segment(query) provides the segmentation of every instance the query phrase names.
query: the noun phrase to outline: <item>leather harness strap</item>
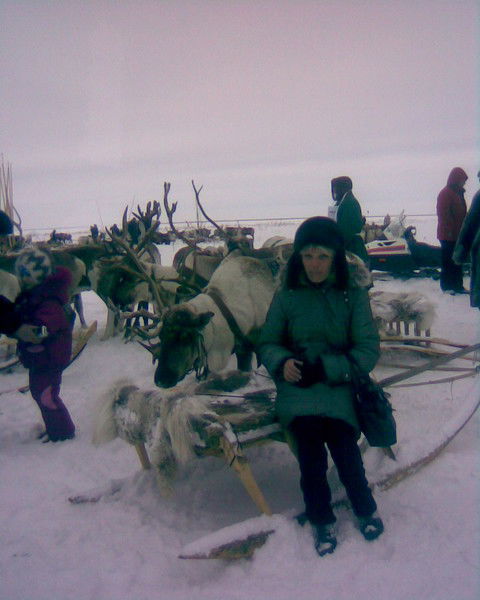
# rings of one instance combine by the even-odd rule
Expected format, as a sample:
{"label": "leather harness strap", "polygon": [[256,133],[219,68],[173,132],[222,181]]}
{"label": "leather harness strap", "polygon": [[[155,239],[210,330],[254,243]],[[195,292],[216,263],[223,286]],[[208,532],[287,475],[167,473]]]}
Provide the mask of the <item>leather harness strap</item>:
{"label": "leather harness strap", "polygon": [[240,343],[246,350],[254,350],[254,345],[250,339],[241,331],[232,313],[219,294],[213,289],[209,289],[206,293],[209,295],[218,307],[222,315],[227,322],[234,336],[236,341]]}

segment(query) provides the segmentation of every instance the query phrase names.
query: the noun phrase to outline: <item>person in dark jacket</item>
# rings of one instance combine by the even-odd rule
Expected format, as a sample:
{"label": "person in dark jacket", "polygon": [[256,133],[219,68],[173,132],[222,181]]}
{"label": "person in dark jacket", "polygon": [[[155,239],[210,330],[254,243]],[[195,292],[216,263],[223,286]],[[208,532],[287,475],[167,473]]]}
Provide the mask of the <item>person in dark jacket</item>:
{"label": "person in dark jacket", "polygon": [[[13,302],[4,296],[0,294],[0,333],[10,337],[19,339],[28,342],[37,343],[41,340],[36,334],[37,328],[30,324],[22,323],[21,320],[15,312],[15,307]],[[0,209],[0,237],[9,235],[13,233],[13,224],[11,220],[5,212]]]}
{"label": "person in dark jacket", "polygon": [[[461,265],[465,263],[471,263],[470,300],[471,307],[476,307],[480,309],[480,190],[478,190],[474,196],[470,207],[465,218],[457,240],[453,255],[453,259],[456,264]],[[480,179],[480,170],[477,177]]]}
{"label": "person in dark jacket", "polygon": [[33,248],[28,248],[20,253],[15,264],[15,269],[23,290],[15,301],[16,313],[22,321],[33,324],[40,328],[44,328],[41,343],[35,344],[20,341],[18,345],[19,356],[22,363],[29,371],[29,383],[32,396],[40,410],[45,424],[47,441],[60,441],[74,438],[75,428],[69,413],[60,396],[60,388],[63,371],[69,363],[71,354],[73,322],[68,305],[70,288],[72,281],[71,272],[62,266],[53,270],[50,254],[45,251]]}
{"label": "person in dark jacket", "polygon": [[345,239],[345,249],[357,255],[368,265],[368,256],[363,239],[360,234],[364,225],[364,220],[361,209],[360,204],[352,192],[353,184],[351,178],[346,176],[341,176],[331,180],[331,191],[335,206],[331,216],[337,223]]}
{"label": "person in dark jacket", "polygon": [[262,362],[274,380],[277,389],[276,410],[280,422],[293,443],[301,471],[301,483],[307,516],[312,526],[315,548],[320,556],[333,552],[337,544],[333,525],[336,519],[331,506],[331,494],[327,479],[327,446],[359,522],[360,529],[366,539],[375,539],[383,532],[383,523],[377,513],[377,506],[368,485],[357,441],[360,433],[353,402],[352,369],[347,353],[352,356],[359,367],[367,373],[373,369],[379,357],[379,335],[373,319],[367,290],[357,284],[346,263],[344,239],[337,224],[327,217],[312,217],[301,224],[295,235],[293,253],[287,264],[284,283],[273,299],[260,335],[259,349]]}
{"label": "person in dark jacket", "polygon": [[462,267],[454,263],[452,256],[466,213],[466,203],[464,197],[465,192],[464,187],[468,177],[464,170],[459,167],[454,167],[448,176],[447,185],[439,192],[436,209],[438,218],[437,231],[437,238],[440,242],[441,248],[441,267],[440,284],[441,290],[454,295],[458,293],[468,293],[463,286],[463,274]]}

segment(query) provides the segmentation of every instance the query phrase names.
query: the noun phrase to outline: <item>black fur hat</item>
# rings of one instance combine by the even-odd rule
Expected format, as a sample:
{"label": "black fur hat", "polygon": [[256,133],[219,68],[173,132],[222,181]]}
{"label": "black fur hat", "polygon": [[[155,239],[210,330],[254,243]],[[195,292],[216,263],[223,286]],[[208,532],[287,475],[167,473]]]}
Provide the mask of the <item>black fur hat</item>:
{"label": "black fur hat", "polygon": [[294,251],[298,253],[307,246],[312,245],[322,246],[336,251],[345,251],[345,244],[343,235],[336,222],[329,218],[319,216],[309,218],[302,223],[297,230],[294,240]]}

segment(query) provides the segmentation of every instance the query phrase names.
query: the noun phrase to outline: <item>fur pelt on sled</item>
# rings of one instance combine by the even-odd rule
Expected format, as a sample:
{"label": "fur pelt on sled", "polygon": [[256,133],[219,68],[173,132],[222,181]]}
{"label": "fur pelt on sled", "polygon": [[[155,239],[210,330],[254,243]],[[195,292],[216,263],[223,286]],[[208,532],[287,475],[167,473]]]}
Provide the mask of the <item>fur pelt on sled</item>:
{"label": "fur pelt on sled", "polygon": [[436,317],[435,305],[422,294],[415,292],[398,293],[370,290],[370,299],[372,312],[379,330],[388,332],[391,328],[391,323],[395,321],[403,321],[416,324],[422,330],[430,329]]}
{"label": "fur pelt on sled", "polygon": [[[181,389],[170,391],[162,389],[141,389],[128,379],[119,380],[101,396],[96,412],[92,442],[98,446],[119,437],[133,446],[142,442],[147,445],[151,462],[155,470],[163,493],[169,493],[178,467],[196,456],[198,451],[217,443],[225,428],[225,422],[234,419],[248,424],[261,421],[272,422],[274,418],[273,401],[264,395],[260,398],[252,393],[252,400],[246,395],[233,400],[215,396],[215,390],[226,390],[244,386],[248,380],[248,375],[235,371],[201,384],[195,383],[182,385]],[[207,392],[214,392],[212,396],[200,395]]]}
{"label": "fur pelt on sled", "polygon": [[150,459],[157,472],[162,489],[167,492],[176,472],[178,463],[185,463],[194,456],[193,447],[197,441],[193,421],[208,426],[215,417],[210,411],[204,397],[190,395],[185,391],[169,394],[159,389],[141,389],[128,380],[119,380],[101,398],[96,417],[92,441],[96,445],[100,445],[119,437],[132,445],[143,443],[149,446]]}

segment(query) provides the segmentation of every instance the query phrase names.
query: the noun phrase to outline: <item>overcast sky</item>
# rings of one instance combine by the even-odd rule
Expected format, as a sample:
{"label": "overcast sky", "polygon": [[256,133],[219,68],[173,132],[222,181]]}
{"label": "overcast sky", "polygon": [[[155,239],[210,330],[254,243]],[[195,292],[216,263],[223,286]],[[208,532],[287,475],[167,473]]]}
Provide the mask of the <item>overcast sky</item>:
{"label": "overcast sky", "polygon": [[347,173],[354,179],[354,190],[366,213],[434,212],[436,196],[453,166],[463,166],[469,175],[468,200],[478,187],[479,150],[479,2],[467,0],[402,0],[182,1],[51,1],[0,0],[0,152],[13,168],[14,202],[22,217],[24,228],[67,228],[119,221],[125,206],[163,198],[163,181],[172,182],[171,199],[179,202],[178,219],[195,217],[191,179],[204,186],[201,197],[208,212],[217,219],[307,216],[326,213],[330,198],[330,178]]}

